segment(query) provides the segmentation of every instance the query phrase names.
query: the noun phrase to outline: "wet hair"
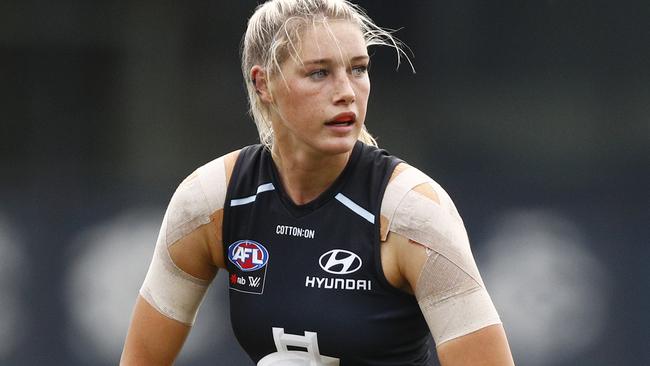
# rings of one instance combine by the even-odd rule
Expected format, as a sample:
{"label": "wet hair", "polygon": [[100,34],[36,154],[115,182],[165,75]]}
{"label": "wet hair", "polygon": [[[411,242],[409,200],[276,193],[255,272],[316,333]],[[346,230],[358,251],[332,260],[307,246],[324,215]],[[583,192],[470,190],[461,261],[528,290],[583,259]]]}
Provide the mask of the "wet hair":
{"label": "wet hair", "polygon": [[[362,33],[367,47],[377,45],[389,46],[396,50],[398,68],[403,57],[413,66],[400,41],[391,34],[395,31],[378,27],[360,7],[345,0],[270,0],[258,6],[248,22],[247,30],[242,41],[241,57],[243,74],[249,99],[249,111],[254,120],[258,130],[260,142],[269,148],[273,146],[274,134],[267,107],[260,99],[255,84],[255,80],[251,80],[250,71],[255,64],[263,67],[269,77],[278,72],[281,76],[280,64],[288,57],[298,58],[298,51],[296,47],[300,42],[300,31],[302,26],[332,20],[344,20],[358,25]],[[364,126],[358,139],[365,143],[376,146],[376,141]]]}

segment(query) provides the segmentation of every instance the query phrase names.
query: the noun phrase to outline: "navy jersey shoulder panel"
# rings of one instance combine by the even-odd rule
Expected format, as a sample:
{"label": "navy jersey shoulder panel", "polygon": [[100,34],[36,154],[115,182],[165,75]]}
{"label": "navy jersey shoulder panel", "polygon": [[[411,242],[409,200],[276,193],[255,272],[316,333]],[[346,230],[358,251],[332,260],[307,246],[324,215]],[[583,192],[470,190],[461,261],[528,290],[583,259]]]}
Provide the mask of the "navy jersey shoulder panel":
{"label": "navy jersey shoulder panel", "polygon": [[264,145],[258,144],[247,146],[241,149],[234,165],[230,180],[227,186],[226,196],[224,204],[224,214],[222,224],[222,240],[224,245],[232,241],[230,236],[231,230],[229,230],[231,224],[230,215],[230,211],[228,208],[233,200],[249,197],[255,194],[260,181],[270,182],[270,178],[264,168],[260,158],[265,149]]}
{"label": "navy jersey shoulder panel", "polygon": [[270,177],[267,168],[263,166],[263,162],[260,158],[267,148],[260,144],[247,146],[241,149],[234,166],[228,186],[227,194],[227,198],[236,199],[254,194],[257,187],[257,182],[266,180],[270,183]]}
{"label": "navy jersey shoulder panel", "polygon": [[380,212],[382,199],[389,180],[395,168],[402,160],[390,155],[386,150],[381,149],[358,142],[360,149],[359,157],[355,163],[355,167],[350,172],[345,184],[341,191],[354,201],[357,200],[366,204],[368,210],[378,217]]}

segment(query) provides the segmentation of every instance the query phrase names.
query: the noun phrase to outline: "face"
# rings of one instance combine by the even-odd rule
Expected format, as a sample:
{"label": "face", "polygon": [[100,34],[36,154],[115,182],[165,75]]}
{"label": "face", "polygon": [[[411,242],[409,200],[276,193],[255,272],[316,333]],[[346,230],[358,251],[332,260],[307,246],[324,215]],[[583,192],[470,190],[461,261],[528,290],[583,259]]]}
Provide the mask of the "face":
{"label": "face", "polygon": [[270,92],[269,96],[271,115],[275,136],[275,144],[296,152],[301,151],[306,153],[330,155],[343,153],[351,151],[358,137],[365,120],[367,104],[370,90],[370,83],[367,71],[369,60],[366,45],[359,27],[347,21],[331,21],[328,25],[306,26],[301,34],[297,60],[290,56],[281,63],[282,76],[277,73],[269,79]]}

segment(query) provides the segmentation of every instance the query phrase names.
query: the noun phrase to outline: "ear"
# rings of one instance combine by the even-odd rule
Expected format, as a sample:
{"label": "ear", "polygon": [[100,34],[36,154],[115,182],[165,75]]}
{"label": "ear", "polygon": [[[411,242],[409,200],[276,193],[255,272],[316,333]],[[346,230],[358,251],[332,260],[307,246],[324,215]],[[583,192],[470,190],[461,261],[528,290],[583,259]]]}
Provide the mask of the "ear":
{"label": "ear", "polygon": [[250,74],[251,78],[250,82],[252,82],[255,88],[257,93],[262,101],[266,103],[273,103],[273,98],[269,84],[268,75],[265,70],[265,69],[258,65],[256,65],[251,68]]}

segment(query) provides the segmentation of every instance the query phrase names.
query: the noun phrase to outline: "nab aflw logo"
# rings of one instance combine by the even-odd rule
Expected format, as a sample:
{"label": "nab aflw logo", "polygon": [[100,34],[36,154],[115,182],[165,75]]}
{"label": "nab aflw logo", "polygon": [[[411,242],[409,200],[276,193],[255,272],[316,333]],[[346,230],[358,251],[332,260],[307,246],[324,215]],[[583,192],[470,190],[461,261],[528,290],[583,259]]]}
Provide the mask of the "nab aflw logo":
{"label": "nab aflw logo", "polygon": [[260,244],[251,240],[240,240],[230,245],[228,251],[228,259],[241,270],[246,272],[255,271],[263,267],[267,264],[269,257],[268,251]]}
{"label": "nab aflw logo", "polygon": [[353,273],[360,269],[362,265],[362,261],[360,257],[354,253],[343,249],[335,249],[327,252],[319,258],[319,266],[325,271],[332,274],[348,274]]}
{"label": "nab aflw logo", "polygon": [[228,260],[237,267],[230,270],[230,289],[244,293],[255,294],[262,294],[264,290],[266,270],[269,262],[269,253],[265,247],[261,244],[252,240],[239,240],[228,246]]}

